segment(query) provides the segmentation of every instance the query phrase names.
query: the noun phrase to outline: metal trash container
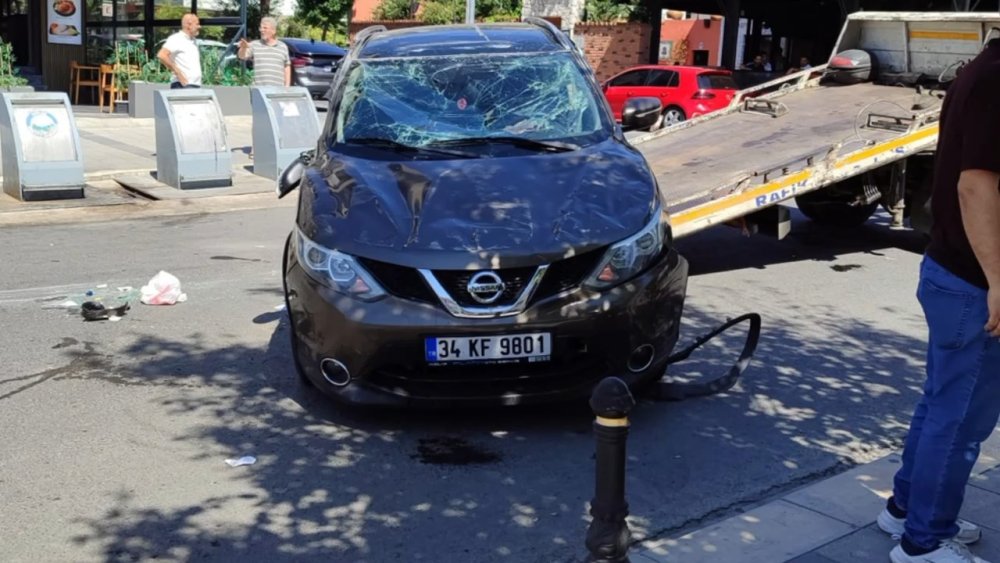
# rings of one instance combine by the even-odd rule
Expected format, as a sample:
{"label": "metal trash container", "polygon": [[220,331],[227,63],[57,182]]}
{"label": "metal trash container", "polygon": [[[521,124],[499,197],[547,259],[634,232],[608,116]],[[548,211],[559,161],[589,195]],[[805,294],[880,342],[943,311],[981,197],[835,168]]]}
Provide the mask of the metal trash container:
{"label": "metal trash container", "polygon": [[303,152],[315,148],[320,134],[320,122],[313,100],[307,89],[300,87],[252,87],[251,92],[251,101],[253,117],[252,138],[254,155],[253,174],[276,180],[288,165]]}
{"label": "metal trash container", "polygon": [[3,189],[9,195],[23,201],[36,201],[62,199],[78,199],[84,197],[84,169],[80,139],[68,95],[62,92],[0,93],[0,152],[2,156]]}
{"label": "metal trash container", "polygon": [[194,189],[232,186],[232,158],[228,147],[226,125],[214,91],[210,89],[178,89],[156,91],[154,110],[157,160],[157,181],[179,189]]}

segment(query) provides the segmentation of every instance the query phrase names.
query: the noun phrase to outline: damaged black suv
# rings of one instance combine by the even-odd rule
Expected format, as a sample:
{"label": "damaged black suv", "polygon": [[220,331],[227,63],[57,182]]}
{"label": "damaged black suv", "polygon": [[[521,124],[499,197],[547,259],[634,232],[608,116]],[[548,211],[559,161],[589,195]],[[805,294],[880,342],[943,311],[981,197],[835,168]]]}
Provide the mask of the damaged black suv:
{"label": "damaged black suv", "polygon": [[646,127],[660,115],[658,100],[630,100],[617,127],[591,70],[577,48],[559,29],[540,19],[514,24],[437,26],[390,31],[374,27],[361,32],[334,78],[326,123],[315,152],[303,156],[286,170],[279,187],[280,195],[300,187],[297,222],[286,247],[283,270],[294,357],[299,373],[322,392],[349,403],[387,405],[505,405],[586,397],[599,379],[613,374],[632,384],[658,379],[677,341],[687,281],[687,264],[672,247],[671,231],[655,179],[642,155],[624,140],[622,129]]}

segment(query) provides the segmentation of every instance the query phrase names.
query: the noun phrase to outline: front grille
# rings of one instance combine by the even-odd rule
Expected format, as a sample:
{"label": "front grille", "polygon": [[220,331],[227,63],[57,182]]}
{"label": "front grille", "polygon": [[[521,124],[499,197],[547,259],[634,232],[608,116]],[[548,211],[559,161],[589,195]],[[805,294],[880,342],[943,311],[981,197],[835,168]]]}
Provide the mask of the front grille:
{"label": "front grille", "polygon": [[395,296],[405,299],[436,304],[438,300],[421,275],[416,269],[373,260],[365,258],[358,258],[360,262],[384,289]]}
{"label": "front grille", "polygon": [[479,271],[471,270],[434,270],[433,274],[448,293],[458,304],[464,307],[498,307],[514,305],[538,268],[533,266],[522,268],[514,268],[494,270],[505,285],[505,289],[499,299],[489,304],[484,304],[474,300],[468,290],[468,285],[471,280]]}
{"label": "front grille", "polygon": [[604,247],[596,250],[554,262],[548,268],[532,300],[531,304],[555,296],[563,292],[576,288],[594,271],[605,252]]}
{"label": "front grille", "polygon": [[[478,270],[434,270],[433,274],[452,299],[465,308],[500,307],[514,305],[537,270],[535,266],[530,267],[499,269],[494,271],[505,284],[505,290],[498,300],[488,305],[477,302],[468,292],[468,284]],[[577,287],[583,282],[584,278],[593,272],[606,249],[603,248],[551,263],[543,277],[530,303],[531,304],[550,298]],[[360,262],[375,279],[390,293],[400,298],[440,305],[439,301],[417,269],[359,257]]]}

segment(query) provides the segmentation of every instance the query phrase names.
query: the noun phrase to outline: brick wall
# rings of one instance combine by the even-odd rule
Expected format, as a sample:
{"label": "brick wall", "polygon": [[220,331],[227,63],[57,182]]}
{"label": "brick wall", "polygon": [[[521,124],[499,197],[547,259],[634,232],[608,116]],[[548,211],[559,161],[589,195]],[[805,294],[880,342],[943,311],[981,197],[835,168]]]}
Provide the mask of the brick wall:
{"label": "brick wall", "polygon": [[651,26],[643,23],[599,24],[579,23],[574,27],[574,35],[577,42],[581,47],[588,61],[594,70],[598,80],[602,81],[629,67],[648,63]]}

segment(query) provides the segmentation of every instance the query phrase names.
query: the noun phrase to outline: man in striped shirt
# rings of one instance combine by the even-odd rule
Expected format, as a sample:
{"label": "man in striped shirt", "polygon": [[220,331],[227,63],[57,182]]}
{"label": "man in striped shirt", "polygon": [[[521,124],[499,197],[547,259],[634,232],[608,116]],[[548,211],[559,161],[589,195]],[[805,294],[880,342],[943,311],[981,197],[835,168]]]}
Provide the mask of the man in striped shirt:
{"label": "man in striped shirt", "polygon": [[288,46],[275,38],[277,25],[275,18],[265,17],[261,20],[259,31],[262,38],[250,42],[245,38],[240,40],[238,55],[241,60],[253,59],[254,65],[254,86],[291,86],[291,67]]}

